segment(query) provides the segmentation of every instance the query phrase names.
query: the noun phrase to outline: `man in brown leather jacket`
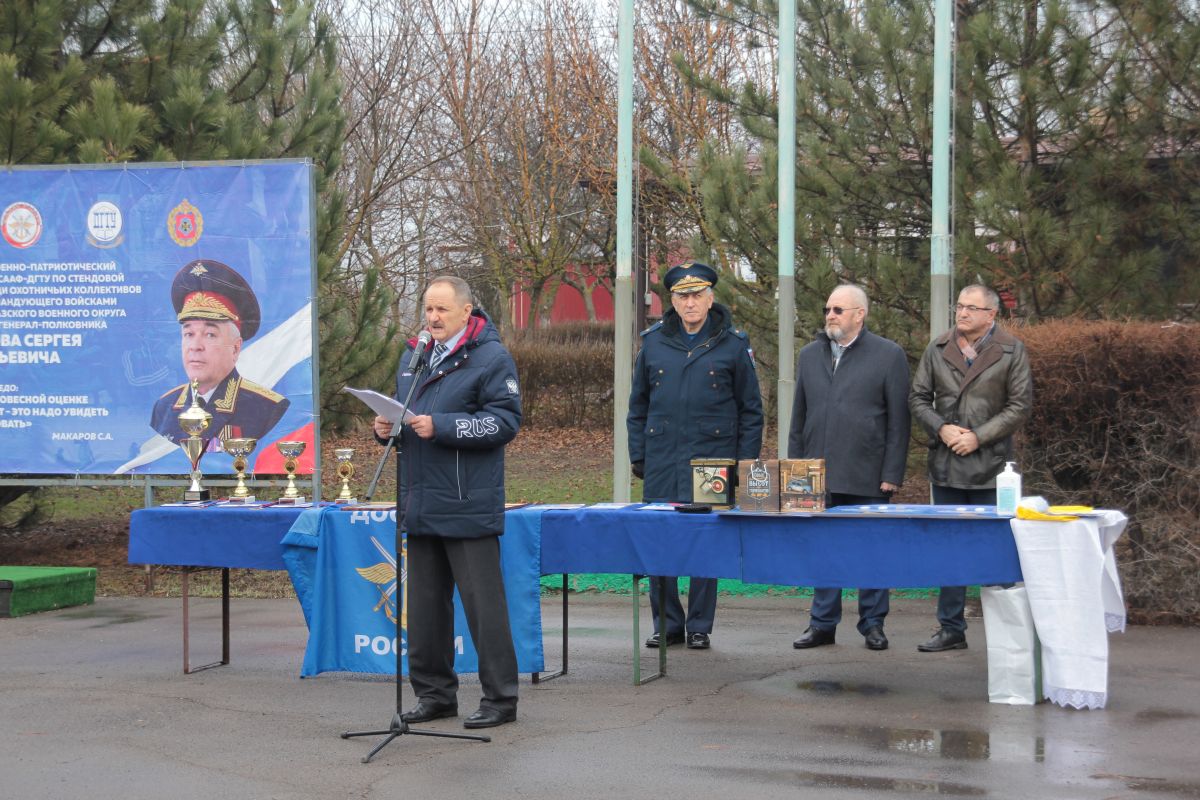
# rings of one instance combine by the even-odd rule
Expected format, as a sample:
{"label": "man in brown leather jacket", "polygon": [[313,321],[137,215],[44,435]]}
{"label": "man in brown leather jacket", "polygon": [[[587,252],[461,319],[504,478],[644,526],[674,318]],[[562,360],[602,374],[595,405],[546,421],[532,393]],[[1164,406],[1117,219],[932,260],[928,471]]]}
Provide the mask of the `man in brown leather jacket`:
{"label": "man in brown leather jacket", "polygon": [[[955,308],[955,328],[935,338],[926,349],[917,368],[909,396],[910,412],[929,436],[928,470],[934,504],[995,505],[995,477],[1013,456],[1013,435],[1029,416],[1032,403],[1032,384],[1029,364],[1023,343],[994,323],[999,303],[996,293],[980,284],[962,288]],[[938,609],[939,630],[917,650],[931,652],[966,648],[964,611],[966,587],[941,587]]]}

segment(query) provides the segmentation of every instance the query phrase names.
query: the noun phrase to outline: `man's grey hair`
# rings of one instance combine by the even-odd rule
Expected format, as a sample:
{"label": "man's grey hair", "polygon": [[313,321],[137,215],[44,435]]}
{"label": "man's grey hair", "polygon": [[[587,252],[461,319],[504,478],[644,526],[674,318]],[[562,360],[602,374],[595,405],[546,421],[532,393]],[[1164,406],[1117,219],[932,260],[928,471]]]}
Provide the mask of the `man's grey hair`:
{"label": "man's grey hair", "polygon": [[463,305],[469,304],[474,305],[473,293],[468,283],[461,278],[451,275],[441,275],[435,277],[430,280],[427,286],[427,290],[437,284],[445,284],[452,287],[457,301]]}
{"label": "man's grey hair", "polygon": [[833,291],[848,290],[855,296],[855,300],[864,311],[865,315],[869,313],[869,300],[865,291],[860,287],[854,284],[841,284]]}
{"label": "man's grey hair", "polygon": [[980,284],[973,284],[963,287],[959,294],[960,299],[965,292],[974,291],[982,293],[985,297],[989,308],[998,310],[1000,305],[1000,300],[998,295],[995,291],[984,285]]}

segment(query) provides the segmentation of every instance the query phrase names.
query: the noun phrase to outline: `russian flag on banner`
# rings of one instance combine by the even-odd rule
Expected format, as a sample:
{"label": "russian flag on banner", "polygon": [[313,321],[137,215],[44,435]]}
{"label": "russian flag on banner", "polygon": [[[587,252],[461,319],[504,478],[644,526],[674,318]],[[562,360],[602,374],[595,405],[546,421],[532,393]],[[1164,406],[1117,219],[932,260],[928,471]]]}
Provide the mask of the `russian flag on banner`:
{"label": "russian flag on banner", "polygon": [[275,446],[275,441],[305,441],[306,445],[304,451],[297,460],[296,474],[312,474],[315,468],[315,426],[312,422],[269,443],[260,443],[259,450],[252,469],[255,474],[285,474],[284,458]]}

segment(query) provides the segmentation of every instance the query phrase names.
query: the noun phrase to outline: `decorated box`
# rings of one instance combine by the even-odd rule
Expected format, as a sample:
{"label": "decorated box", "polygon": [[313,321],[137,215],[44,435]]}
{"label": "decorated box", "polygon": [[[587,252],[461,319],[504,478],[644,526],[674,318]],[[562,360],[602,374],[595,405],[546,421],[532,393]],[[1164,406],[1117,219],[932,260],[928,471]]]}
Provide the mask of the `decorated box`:
{"label": "decorated box", "polygon": [[775,459],[764,460],[756,459],[738,461],[738,475],[737,506],[742,511],[780,512],[779,477],[779,461]]}
{"label": "decorated box", "polygon": [[822,512],[825,508],[825,465],[823,459],[780,459],[779,464],[779,481],[780,511],[788,513]]}

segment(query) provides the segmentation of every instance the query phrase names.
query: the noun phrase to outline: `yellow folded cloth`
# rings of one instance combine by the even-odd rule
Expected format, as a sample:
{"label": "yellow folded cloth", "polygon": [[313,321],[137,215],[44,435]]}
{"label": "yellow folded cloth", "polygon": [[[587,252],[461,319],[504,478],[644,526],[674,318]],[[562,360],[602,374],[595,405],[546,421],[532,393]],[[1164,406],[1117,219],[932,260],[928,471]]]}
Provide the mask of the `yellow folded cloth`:
{"label": "yellow folded cloth", "polygon": [[1029,520],[1063,522],[1079,519],[1074,514],[1084,513],[1092,511],[1092,507],[1075,505],[1069,506],[1050,506],[1044,512],[1025,505],[1019,505],[1017,509],[1017,518]]}

